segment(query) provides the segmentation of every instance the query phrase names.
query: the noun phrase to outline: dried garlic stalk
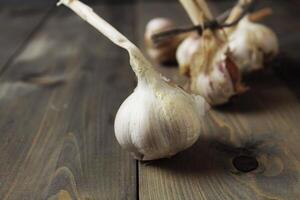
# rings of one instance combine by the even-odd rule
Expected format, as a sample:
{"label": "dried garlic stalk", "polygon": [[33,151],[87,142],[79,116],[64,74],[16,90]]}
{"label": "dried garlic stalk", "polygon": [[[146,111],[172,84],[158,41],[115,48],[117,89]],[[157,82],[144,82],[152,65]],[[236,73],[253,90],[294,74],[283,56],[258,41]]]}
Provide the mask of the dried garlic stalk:
{"label": "dried garlic stalk", "polygon": [[[177,51],[176,52],[176,57],[179,67],[180,74],[184,75],[189,76],[190,72],[190,66],[193,56],[200,47],[201,43],[201,37],[197,34],[192,34],[184,40],[178,47]],[[205,2],[204,2],[197,0],[189,0],[191,1],[183,0],[179,0],[182,5],[187,12],[190,18],[194,25],[199,25],[199,24],[203,25],[205,20],[209,20],[213,18],[213,17],[208,8]]]}

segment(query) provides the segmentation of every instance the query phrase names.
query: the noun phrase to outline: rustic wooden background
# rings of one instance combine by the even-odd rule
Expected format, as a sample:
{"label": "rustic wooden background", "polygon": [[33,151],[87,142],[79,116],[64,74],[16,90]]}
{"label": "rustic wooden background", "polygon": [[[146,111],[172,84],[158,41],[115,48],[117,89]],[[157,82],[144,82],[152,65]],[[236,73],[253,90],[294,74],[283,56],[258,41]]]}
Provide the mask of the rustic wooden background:
{"label": "rustic wooden background", "polygon": [[[136,83],[134,76],[129,66],[127,53],[114,45],[65,7],[33,8],[0,6],[0,187],[0,200],[77,199],[144,199],[188,199],[228,200],[237,199],[280,199],[295,200],[300,198],[300,103],[299,57],[300,37],[300,3],[295,0],[280,1],[260,0],[260,7],[271,5],[275,14],[264,21],[276,31],[280,39],[282,53],[265,71],[245,78],[251,89],[248,93],[237,98],[230,104],[211,111],[204,126],[206,132],[193,147],[170,159],[144,163],[133,160],[131,156],[120,148],[114,136],[113,123],[116,112],[121,103],[132,91]],[[176,1],[133,1],[129,3],[116,4],[102,3],[94,5],[95,11],[105,18],[136,43],[143,48],[143,31],[148,20],[156,16],[163,16],[173,18],[180,24],[190,23],[184,11]],[[256,159],[259,164],[258,169],[245,173],[246,168],[255,163],[233,165],[233,160],[241,155]],[[234,1],[210,1],[211,8],[216,13],[230,7]],[[178,80],[176,68],[158,68],[161,72],[174,80]]]}

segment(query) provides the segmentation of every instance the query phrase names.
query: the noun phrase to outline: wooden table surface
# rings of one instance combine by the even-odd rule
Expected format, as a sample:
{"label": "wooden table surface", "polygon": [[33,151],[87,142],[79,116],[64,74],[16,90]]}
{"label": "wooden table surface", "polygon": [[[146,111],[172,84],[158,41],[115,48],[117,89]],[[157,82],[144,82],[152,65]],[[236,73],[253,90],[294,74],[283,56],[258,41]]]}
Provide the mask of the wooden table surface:
{"label": "wooden table surface", "polygon": [[[135,161],[128,153],[122,150],[115,138],[113,128],[114,117],[119,106],[132,91],[136,83],[134,75],[129,66],[127,53],[114,45],[73,13],[64,7],[40,8],[32,8],[0,7],[0,180],[0,199],[5,200],[80,199],[84,200],[99,199],[155,199],[186,200],[279,199],[300,200],[300,54],[300,3],[295,0],[280,1],[260,0],[260,6],[271,5],[275,14],[265,20],[276,31],[280,39],[281,53],[278,59],[265,71],[246,77],[246,82],[252,88],[249,92],[235,99],[228,105],[210,111],[204,126],[205,132],[194,146],[170,159],[143,163]],[[156,16],[172,17],[180,24],[190,23],[184,11],[176,1],[135,1],[130,3],[112,4],[107,3],[94,5],[94,10],[143,48],[143,33],[146,22]],[[242,171],[251,164],[231,164],[241,155],[255,158],[259,164],[257,169],[246,173]],[[217,13],[231,6],[233,1],[216,1],[210,1],[211,9]],[[157,67],[161,72],[176,81],[180,80],[176,68]]]}

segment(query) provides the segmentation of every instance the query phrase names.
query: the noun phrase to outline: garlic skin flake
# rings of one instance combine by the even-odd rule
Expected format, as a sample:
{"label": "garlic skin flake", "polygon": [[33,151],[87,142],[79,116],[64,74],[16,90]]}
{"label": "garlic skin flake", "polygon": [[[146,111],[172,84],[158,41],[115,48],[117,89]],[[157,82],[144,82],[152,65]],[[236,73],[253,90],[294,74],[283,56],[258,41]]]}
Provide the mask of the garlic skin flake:
{"label": "garlic skin flake", "polygon": [[239,66],[242,73],[246,73],[258,70],[263,68],[265,62],[271,59],[278,54],[279,49],[278,40],[276,34],[272,30],[262,24],[251,22],[248,15],[245,18],[240,21],[235,30],[229,37],[229,46],[235,61]]}
{"label": "garlic skin flake", "polygon": [[209,106],[201,96],[191,95],[172,83],[156,71],[154,69],[138,48],[124,36],[108,23],[100,17],[89,7],[77,0],[62,0],[59,2],[70,8],[114,43],[128,51],[130,58],[130,64],[137,77],[138,85],[134,91],[122,104],[117,113],[114,126],[116,138],[122,147],[133,154],[136,159],[143,160],[151,160],[169,157],[193,145],[201,133],[201,122],[203,117]]}
{"label": "garlic skin flake", "polygon": [[175,53],[178,46],[183,39],[184,38],[182,35],[174,36],[157,44],[153,43],[152,36],[155,34],[169,30],[175,27],[175,25],[173,21],[167,18],[155,18],[151,20],[150,20],[146,26],[145,34],[144,39],[145,37],[145,43],[147,52],[151,59],[159,63],[163,64],[175,61]]}

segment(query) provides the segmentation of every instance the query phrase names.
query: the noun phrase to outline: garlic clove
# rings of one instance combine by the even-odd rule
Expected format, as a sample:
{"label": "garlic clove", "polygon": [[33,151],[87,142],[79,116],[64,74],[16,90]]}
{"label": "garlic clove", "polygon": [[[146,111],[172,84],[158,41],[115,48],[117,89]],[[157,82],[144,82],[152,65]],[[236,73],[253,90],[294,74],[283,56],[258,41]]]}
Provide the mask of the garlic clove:
{"label": "garlic clove", "polygon": [[162,64],[169,63],[175,61],[175,53],[178,46],[183,39],[184,38],[180,35],[171,37],[168,39],[156,44],[153,42],[152,37],[155,34],[169,30],[175,27],[175,25],[173,21],[169,19],[165,18],[154,18],[148,22],[145,32],[145,43],[147,51],[148,55],[149,53],[150,58],[157,62]]}
{"label": "garlic clove", "polygon": [[187,93],[177,86],[172,84],[164,77],[160,75],[154,70],[149,61],[145,58],[137,47],[108,23],[100,17],[89,7],[77,0],[61,0],[60,2],[67,6],[102,33],[114,43],[127,50],[130,56],[130,64],[138,79],[138,85],[134,91],[122,104],[117,113],[114,126],[116,138],[122,147],[132,153],[136,159],[143,160],[150,160],[169,157],[191,146],[197,139],[201,133],[201,127],[202,118],[209,107],[205,100],[200,96],[192,95]]}
{"label": "garlic clove", "polygon": [[176,53],[176,59],[178,63],[179,67],[179,70],[180,74],[184,75],[189,76],[190,70],[190,66],[193,55],[195,54],[200,47],[201,40],[199,36],[195,34],[186,38],[178,47]]}
{"label": "garlic clove", "polygon": [[248,17],[246,17],[242,20],[241,20],[236,29],[229,37],[229,45],[234,59],[237,63],[243,73],[254,71],[264,68],[264,62],[269,60],[278,54],[279,50],[278,44],[278,40],[276,34],[272,30],[262,24],[251,22]]}

